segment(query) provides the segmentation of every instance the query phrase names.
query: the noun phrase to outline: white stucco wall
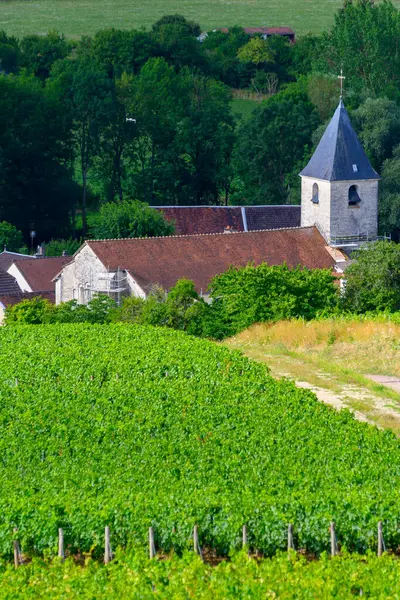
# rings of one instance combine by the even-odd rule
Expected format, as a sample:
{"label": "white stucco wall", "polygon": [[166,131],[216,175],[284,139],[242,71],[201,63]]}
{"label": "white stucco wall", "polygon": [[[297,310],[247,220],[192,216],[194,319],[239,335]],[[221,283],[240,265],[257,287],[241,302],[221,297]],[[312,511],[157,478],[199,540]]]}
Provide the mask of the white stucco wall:
{"label": "white stucco wall", "polygon": [[9,268],[7,272],[15,278],[22,292],[30,292],[34,291],[32,289],[18,268],[15,264],[12,264]]}
{"label": "white stucco wall", "polygon": [[[301,226],[304,227],[318,225],[319,228],[328,238],[331,225],[331,195],[330,182],[307,177],[302,177],[301,188]],[[313,189],[314,183],[318,185],[319,204],[312,203]]]}

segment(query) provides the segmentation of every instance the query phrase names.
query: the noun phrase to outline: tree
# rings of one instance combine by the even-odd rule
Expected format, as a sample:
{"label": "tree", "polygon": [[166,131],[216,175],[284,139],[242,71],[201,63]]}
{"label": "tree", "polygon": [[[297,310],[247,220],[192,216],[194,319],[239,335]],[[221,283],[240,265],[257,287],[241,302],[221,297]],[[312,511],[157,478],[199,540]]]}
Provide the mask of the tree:
{"label": "tree", "polygon": [[30,35],[23,37],[20,43],[21,57],[21,65],[26,68],[28,72],[43,80],[48,79],[52,67],[55,62],[68,56],[71,51],[71,46],[64,36],[55,31],[51,31],[46,35]]}
{"label": "tree", "polygon": [[119,203],[108,203],[101,206],[99,215],[96,220],[92,228],[92,233],[95,238],[100,239],[109,239],[133,237],[145,237],[169,235],[173,233],[173,226],[165,220],[160,212],[154,209],[150,208],[147,204],[135,201],[126,200]]}
{"label": "tree", "polygon": [[70,115],[73,122],[73,132],[79,160],[82,183],[82,233],[85,237],[87,230],[87,209],[88,177],[89,171],[100,152],[102,134],[108,122],[110,109],[112,105],[112,90],[113,84],[102,67],[88,56],[83,56],[73,60],[59,61],[53,70],[49,87],[57,91],[65,111]]}
{"label": "tree", "polygon": [[316,109],[321,120],[322,121],[330,120],[338,104],[339,87],[336,76],[320,74],[313,74],[308,77],[308,95],[311,102]]}
{"label": "tree", "polygon": [[400,143],[400,107],[393,101],[383,98],[368,98],[360,107],[351,114],[354,119],[354,123],[359,132],[361,142],[373,165],[379,171],[382,163],[382,162],[392,156],[393,148]]}
{"label": "tree", "polygon": [[207,75],[210,71],[209,61],[203,47],[192,33],[192,28],[178,21],[174,22],[162,23],[154,29],[152,37],[154,41],[158,46],[158,50],[157,54],[162,57],[178,71],[186,65],[192,69],[198,69]]}
{"label": "tree", "polygon": [[240,61],[247,63],[251,63],[257,66],[270,64],[274,62],[273,53],[272,53],[267,40],[265,40],[260,37],[252,37],[246,45],[240,48],[237,54]]}
{"label": "tree", "polygon": [[250,37],[242,27],[236,26],[229,29],[227,33],[220,31],[214,31],[209,33],[202,44],[206,53],[210,56],[215,74],[226,84],[235,88],[247,87],[250,77],[251,70],[248,69],[247,65],[241,62],[237,56],[239,49],[249,41]]}
{"label": "tree", "polygon": [[172,15],[166,15],[160,18],[152,27],[153,32],[157,32],[166,25],[178,25],[190,35],[196,37],[200,36],[201,30],[200,26],[197,22],[187,20],[184,16],[177,14]]}
{"label": "tree", "polygon": [[369,311],[396,311],[400,309],[400,246],[393,242],[379,241],[361,248],[354,255],[355,262],[346,269],[345,276],[345,291],[343,302],[345,308],[357,313],[363,313]]}
{"label": "tree", "polygon": [[393,157],[384,161],[382,168],[382,181],[380,187],[380,196],[378,205],[379,215],[379,230],[381,234],[385,234],[394,233],[397,237],[400,227],[400,146],[396,147],[393,153]]}
{"label": "tree", "polygon": [[231,174],[230,163],[235,137],[235,127],[234,120],[231,110],[231,92],[220,82],[200,76],[195,76],[185,71],[184,84],[186,92],[186,100],[183,112],[181,116],[174,146],[175,154],[180,160],[173,159],[179,170],[177,174],[175,186],[180,197],[179,203],[209,204],[213,203],[218,204],[221,188],[225,196],[225,202],[228,202]]}
{"label": "tree", "polygon": [[296,176],[311,143],[311,136],[319,121],[318,115],[309,100],[306,91],[298,84],[290,84],[286,90],[268,99],[253,111],[252,115],[238,132],[238,141],[235,152],[235,167],[241,181],[241,191],[234,200],[241,203],[277,204],[286,203],[290,189],[288,184],[292,174]]}
{"label": "tree", "polygon": [[19,42],[17,38],[13,36],[8,36],[5,31],[0,31],[0,72],[2,71],[6,73],[15,73],[18,71],[20,64],[20,51]]}
{"label": "tree", "polygon": [[128,31],[111,28],[97,32],[92,39],[82,41],[77,50],[78,54],[88,54],[103,67],[110,77],[121,78],[125,72],[132,75],[138,73],[142,67],[150,58],[155,56],[157,51],[157,46],[150,32],[132,30]]}
{"label": "tree", "polygon": [[4,248],[10,251],[19,251],[23,245],[23,239],[22,232],[18,230],[15,226],[3,220],[0,224],[0,252],[2,248]]}
{"label": "tree", "polygon": [[[136,130],[134,163],[134,168],[131,177],[131,194],[147,202],[156,203],[160,190],[166,190],[171,187],[170,167],[165,167],[165,163],[170,161],[172,145],[175,137],[178,117],[182,110],[184,99],[181,80],[172,67],[162,58],[156,58],[148,61],[132,83],[131,91],[127,104],[127,111],[135,121]],[[163,204],[168,197],[168,191],[162,199]]]}
{"label": "tree", "polygon": [[29,229],[37,230],[37,241],[45,239],[53,235],[68,235],[70,224],[69,218],[72,207],[76,199],[76,187],[71,180],[72,148],[71,123],[58,97],[33,77],[22,74],[18,76],[0,76],[0,95],[2,99],[0,106],[0,218],[12,223],[23,232],[25,239],[29,239]]}
{"label": "tree", "polygon": [[62,256],[64,252],[67,256],[72,256],[79,248],[84,241],[71,238],[65,239],[53,239],[45,243],[45,255],[49,257]]}
{"label": "tree", "polygon": [[365,89],[369,94],[376,95],[384,94],[390,97],[397,97],[400,80],[400,54],[396,51],[400,32],[400,22],[399,13],[390,1],[376,3],[372,0],[357,0],[345,2],[343,8],[338,11],[335,16],[335,22],[330,35],[325,37],[323,51],[327,72],[339,72],[342,66],[347,78],[346,85],[359,92]]}

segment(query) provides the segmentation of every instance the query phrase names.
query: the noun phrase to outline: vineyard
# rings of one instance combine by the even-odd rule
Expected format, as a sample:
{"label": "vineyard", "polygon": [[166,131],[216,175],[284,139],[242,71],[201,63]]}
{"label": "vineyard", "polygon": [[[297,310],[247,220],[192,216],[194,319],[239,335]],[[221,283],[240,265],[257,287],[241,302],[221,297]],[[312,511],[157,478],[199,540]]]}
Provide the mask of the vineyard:
{"label": "vineyard", "polygon": [[102,326],[80,325],[5,327],[0,332],[1,369],[0,384],[0,553],[5,559],[12,556],[13,529],[18,527],[18,538],[24,553],[50,555],[56,551],[58,528],[63,528],[67,553],[91,552],[100,555],[104,546],[104,526],[110,525],[113,547],[146,546],[148,527],[153,526],[158,550],[180,552],[189,547],[194,524],[199,526],[200,543],[222,555],[240,546],[242,525],[247,523],[249,546],[269,556],[286,547],[287,523],[293,523],[295,547],[318,553],[329,549],[329,522],[335,521],[338,541],[350,551],[376,550],[377,521],[383,520],[386,546],[395,550],[400,544],[399,442],[392,434],[355,421],[348,411],[339,413],[318,402],[312,393],[297,388],[290,382],[271,379],[266,368],[224,347],[171,330],[120,325]]}
{"label": "vineyard", "polygon": [[150,561],[139,553],[119,553],[117,559],[106,566],[90,559],[83,568],[68,560],[63,564],[56,560],[50,563],[36,559],[30,564],[16,570],[9,566],[0,569],[0,600],[36,598],[78,600],[118,600],[127,598],[134,600],[160,599],[165,600],[186,600],[191,597],[200,600],[272,600],[278,598],[282,600],[294,599],[298,600],[331,599],[350,600],[360,596],[377,600],[397,599],[399,595],[400,566],[398,560],[388,555],[378,558],[370,555],[365,557],[357,555],[329,558],[325,555],[318,561],[307,562],[303,557],[292,556],[290,560],[282,553],[272,559],[250,560],[242,553],[234,557],[232,561],[225,561],[214,567],[203,563],[193,555],[186,554],[181,558],[174,556],[172,560]]}

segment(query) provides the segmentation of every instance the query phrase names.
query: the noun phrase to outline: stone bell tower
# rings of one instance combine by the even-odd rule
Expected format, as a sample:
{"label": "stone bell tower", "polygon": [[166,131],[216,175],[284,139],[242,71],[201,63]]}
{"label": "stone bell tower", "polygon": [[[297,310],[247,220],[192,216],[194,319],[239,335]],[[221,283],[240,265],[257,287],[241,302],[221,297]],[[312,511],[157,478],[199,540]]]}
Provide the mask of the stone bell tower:
{"label": "stone bell tower", "polygon": [[348,114],[341,98],[339,104],[312,157],[305,169],[300,173],[301,181],[301,226],[309,226],[316,225],[331,246],[354,248],[364,241],[377,239],[378,217],[378,184],[380,177],[372,167],[356,134],[352,127]]}

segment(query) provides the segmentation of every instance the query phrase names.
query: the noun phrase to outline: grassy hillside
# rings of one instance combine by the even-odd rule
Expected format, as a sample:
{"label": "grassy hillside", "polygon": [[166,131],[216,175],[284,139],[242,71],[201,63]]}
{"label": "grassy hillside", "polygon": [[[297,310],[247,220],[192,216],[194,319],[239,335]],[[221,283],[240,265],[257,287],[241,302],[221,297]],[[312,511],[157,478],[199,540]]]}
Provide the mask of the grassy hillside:
{"label": "grassy hillside", "polygon": [[198,523],[202,543],[224,553],[240,544],[241,525],[248,523],[250,545],[269,554],[284,548],[288,521],[294,524],[296,546],[319,552],[329,548],[329,520],[336,520],[339,541],[354,551],[376,546],[376,521],[384,520],[387,547],[399,546],[398,520],[400,497],[397,484],[400,473],[400,446],[394,435],[355,421],[348,411],[339,413],[318,402],[312,393],[298,389],[290,382],[271,379],[265,367],[223,347],[170,330],[129,326],[50,325],[0,329],[1,372],[0,380],[0,555],[11,555],[12,528],[16,527],[25,553],[55,550],[58,527],[64,527],[67,546],[73,551],[102,550],[104,526],[110,524],[114,545],[146,544],[147,527],[154,525],[158,549],[188,548],[193,526]]}
{"label": "grassy hillside", "polygon": [[5,29],[7,33],[21,36],[31,33],[44,33],[54,28],[72,37],[91,34],[105,27],[130,28],[150,27],[157,19],[166,14],[179,13],[200,23],[203,29],[240,24],[244,26],[291,26],[299,35],[309,31],[318,32],[330,28],[334,13],[342,4],[341,0],[315,0],[299,3],[294,0],[170,0],[154,0],[150,2],[135,0],[40,0],[32,2],[24,0],[9,0],[0,3],[0,29]]}

